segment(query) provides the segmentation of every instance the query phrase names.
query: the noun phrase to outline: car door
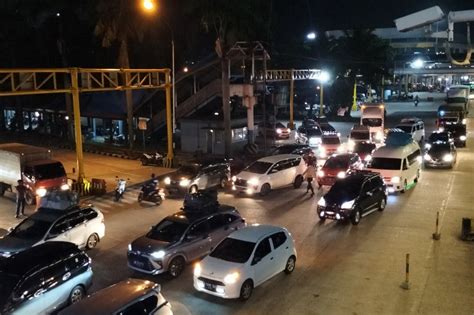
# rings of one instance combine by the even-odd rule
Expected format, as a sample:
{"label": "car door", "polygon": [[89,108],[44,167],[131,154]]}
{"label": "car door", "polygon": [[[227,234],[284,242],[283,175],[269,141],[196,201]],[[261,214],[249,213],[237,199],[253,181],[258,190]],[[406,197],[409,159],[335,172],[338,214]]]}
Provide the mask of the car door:
{"label": "car door", "polygon": [[132,303],[116,313],[118,315],[131,315],[152,314],[156,314],[153,312],[157,307],[158,301],[158,297],[155,295],[151,295],[149,296],[141,297],[132,302]]}
{"label": "car door", "polygon": [[15,310],[17,313],[28,314],[33,314],[44,313],[48,309],[48,305],[47,300],[42,297],[45,288],[42,283],[44,279],[43,269],[34,273],[23,279],[15,289],[12,298],[14,302],[15,306]]}
{"label": "car door", "polygon": [[268,174],[268,176],[270,180],[270,184],[272,189],[281,187],[283,182],[280,171],[281,169],[282,161],[276,163],[269,169]]}
{"label": "car door", "polygon": [[286,234],[282,231],[273,234],[270,236],[274,253],[275,259],[274,257],[276,269],[275,274],[285,269],[287,260],[292,254],[289,247],[287,243],[288,240]]}
{"label": "car door", "polygon": [[77,211],[70,214],[66,217],[69,222],[69,241],[73,243],[82,248],[85,244],[86,240],[89,235],[86,235],[85,217],[83,215],[82,211]]}
{"label": "car door", "polygon": [[371,184],[369,180],[368,180],[362,185],[361,189],[358,202],[358,207],[361,212],[361,214],[365,213],[370,208],[373,203],[373,194]]}
{"label": "car door", "polygon": [[211,251],[219,244],[221,240],[225,238],[229,233],[229,228],[226,224],[225,219],[223,214],[214,214],[209,220],[209,226],[210,232],[209,232],[211,247]]}
{"label": "car door", "polygon": [[202,257],[206,255],[210,252],[211,245],[211,241],[209,233],[209,224],[208,219],[200,222],[193,224],[186,234],[183,246],[183,250],[187,256],[188,260],[194,260],[198,258]]}
{"label": "car door", "polygon": [[69,226],[69,221],[66,215],[55,222],[51,228],[46,238],[46,241],[61,241],[70,242],[69,231],[70,227]]}
{"label": "car door", "polygon": [[255,286],[258,285],[268,279],[273,275],[275,268],[275,262],[270,242],[270,237],[266,237],[257,245],[253,255],[251,265],[254,270]]}
{"label": "car door", "polygon": [[378,205],[379,205],[381,200],[387,197],[385,193],[383,179],[378,176],[371,178],[371,182],[373,189],[373,202],[375,202],[377,206]]}

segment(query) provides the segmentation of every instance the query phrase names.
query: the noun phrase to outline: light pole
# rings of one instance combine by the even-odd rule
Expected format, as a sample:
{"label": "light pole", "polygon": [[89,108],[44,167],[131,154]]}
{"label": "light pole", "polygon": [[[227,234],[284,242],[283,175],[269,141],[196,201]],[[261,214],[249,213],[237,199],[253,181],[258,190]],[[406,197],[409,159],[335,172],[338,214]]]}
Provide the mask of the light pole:
{"label": "light pole", "polygon": [[317,79],[320,83],[320,100],[319,117],[320,119],[323,115],[324,117],[323,100],[323,89],[324,83],[325,83],[330,80],[330,76],[328,72],[323,70]]}

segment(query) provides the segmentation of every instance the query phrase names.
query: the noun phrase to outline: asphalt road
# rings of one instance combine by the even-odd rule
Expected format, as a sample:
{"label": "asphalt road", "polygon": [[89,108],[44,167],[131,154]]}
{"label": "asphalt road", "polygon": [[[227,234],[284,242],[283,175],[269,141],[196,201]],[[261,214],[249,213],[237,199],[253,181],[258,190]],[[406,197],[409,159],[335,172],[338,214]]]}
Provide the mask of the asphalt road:
{"label": "asphalt road", "polygon": [[[305,191],[305,187],[298,189],[289,188],[275,191],[264,197],[236,196],[228,192],[219,192],[220,203],[234,205],[249,223],[263,223],[285,226],[293,235],[298,253],[296,271],[290,275],[280,274],[254,290],[253,296],[246,303],[215,298],[195,291],[192,284],[192,267],[188,266],[178,279],[171,280],[165,275],[150,277],[131,272],[127,267],[126,254],[128,244],[166,216],[178,210],[182,204],[182,199],[167,199],[160,207],[136,203],[137,189],[130,190],[121,202],[115,203],[109,195],[92,201],[105,213],[106,235],[97,248],[88,252],[93,260],[94,282],[92,289],[94,291],[128,277],[141,277],[161,283],[164,296],[172,303],[175,314],[294,314],[473,314],[474,302],[472,295],[474,291],[474,251],[473,244],[463,243],[459,238],[462,217],[473,216],[474,193],[472,176],[474,169],[473,135],[471,131],[468,147],[458,151],[458,162],[454,170],[423,170],[420,182],[411,190],[404,194],[390,196],[385,212],[376,212],[364,218],[358,226],[330,221],[320,222],[316,215],[316,203],[322,192],[311,198]],[[411,254],[411,289],[406,291],[399,287],[405,276],[405,253]],[[431,239],[437,211],[440,211],[441,241]],[[416,114],[423,117],[429,130],[433,128],[434,118],[433,111]],[[0,198],[0,212],[13,208],[11,200]],[[401,116],[412,116],[412,113],[392,113],[389,125],[396,122]],[[342,134],[351,127],[349,123],[334,124]],[[0,229],[8,227],[0,218]],[[472,131],[473,120],[469,121]]]}

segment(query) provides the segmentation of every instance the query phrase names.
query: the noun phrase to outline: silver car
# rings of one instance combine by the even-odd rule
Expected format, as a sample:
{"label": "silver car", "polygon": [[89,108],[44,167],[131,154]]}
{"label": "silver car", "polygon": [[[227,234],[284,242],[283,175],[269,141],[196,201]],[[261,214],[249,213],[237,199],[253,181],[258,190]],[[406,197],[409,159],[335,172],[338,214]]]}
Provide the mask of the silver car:
{"label": "silver car", "polygon": [[47,242],[6,258],[0,260],[0,314],[30,315],[35,314],[50,314],[70,304],[77,302],[86,296],[86,290],[92,285],[92,274],[90,258],[74,244],[66,242]]}
{"label": "silver car", "polygon": [[131,269],[148,274],[154,275],[167,272],[174,278],[179,276],[187,263],[205,256],[212,251],[219,242],[232,232],[245,226],[245,221],[233,206],[220,205],[211,212],[191,212],[180,211],[164,219],[158,224],[152,227],[148,233],[132,242],[128,247],[128,265]]}

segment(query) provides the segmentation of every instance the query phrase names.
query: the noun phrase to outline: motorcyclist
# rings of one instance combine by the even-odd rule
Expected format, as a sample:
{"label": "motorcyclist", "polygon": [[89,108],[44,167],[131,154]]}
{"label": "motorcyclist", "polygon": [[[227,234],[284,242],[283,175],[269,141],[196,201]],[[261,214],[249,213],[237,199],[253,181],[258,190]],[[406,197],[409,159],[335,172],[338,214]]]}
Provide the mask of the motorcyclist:
{"label": "motorcyclist", "polygon": [[159,185],[159,182],[155,174],[153,172],[151,175],[151,179],[147,182],[144,188],[144,192],[147,196],[148,195],[157,189]]}
{"label": "motorcyclist", "polygon": [[419,102],[419,98],[418,95],[416,95],[414,101],[414,105],[417,106]]}

